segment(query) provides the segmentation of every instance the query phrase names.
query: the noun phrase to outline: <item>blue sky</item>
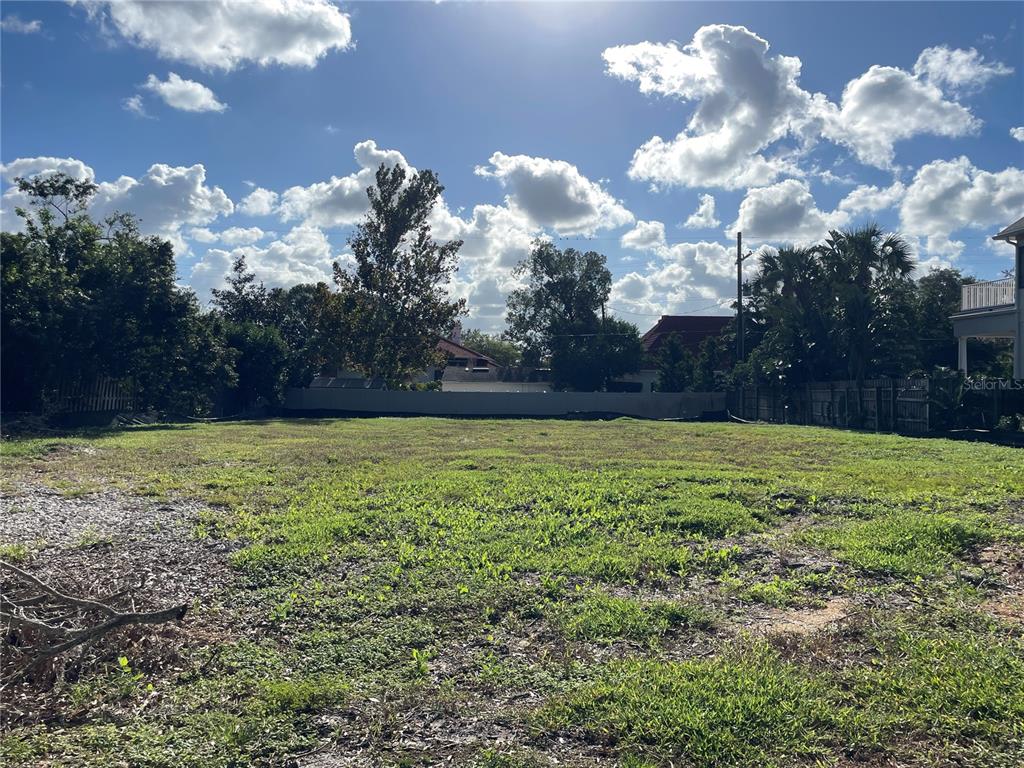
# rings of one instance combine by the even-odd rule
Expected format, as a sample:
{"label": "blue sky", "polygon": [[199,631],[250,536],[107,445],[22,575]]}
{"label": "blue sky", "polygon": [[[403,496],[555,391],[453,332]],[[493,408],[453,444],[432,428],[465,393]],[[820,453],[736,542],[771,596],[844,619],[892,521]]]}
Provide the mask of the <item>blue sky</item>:
{"label": "blue sky", "polygon": [[537,235],[606,253],[616,281],[611,304],[643,330],[662,312],[727,311],[736,227],[751,245],[814,241],[831,226],[850,226],[872,218],[911,237],[924,265],[951,264],[986,279],[1011,266],[1009,250],[987,241],[996,228],[1024,214],[1024,4],[1016,3],[715,3],[503,4],[427,3],[330,4],[324,0],[300,0],[285,9],[275,0],[252,3],[3,3],[0,158],[4,164],[4,225],[19,199],[8,183],[14,175],[63,169],[102,183],[94,214],[125,208],[142,215],[144,228],[176,242],[180,279],[205,296],[240,252],[271,285],[327,278],[332,260],[346,261],[345,239],[359,216],[373,167],[380,161],[436,170],[446,190],[434,231],[466,241],[455,291],[470,300],[469,326],[500,329],[504,296],[516,283],[511,269]]}

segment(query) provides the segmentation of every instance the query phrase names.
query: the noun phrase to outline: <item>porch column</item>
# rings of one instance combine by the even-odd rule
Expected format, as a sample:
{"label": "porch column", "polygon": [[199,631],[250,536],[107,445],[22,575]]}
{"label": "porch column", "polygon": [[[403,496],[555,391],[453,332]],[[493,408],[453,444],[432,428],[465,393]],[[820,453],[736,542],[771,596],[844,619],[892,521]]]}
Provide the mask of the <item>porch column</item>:
{"label": "porch column", "polygon": [[1013,375],[1014,379],[1024,379],[1024,244],[1019,235],[1016,244],[1016,259],[1015,272],[1016,292],[1015,301],[1017,325],[1014,341]]}
{"label": "porch column", "polygon": [[967,336],[960,336],[958,339],[958,369],[965,374],[967,373]]}

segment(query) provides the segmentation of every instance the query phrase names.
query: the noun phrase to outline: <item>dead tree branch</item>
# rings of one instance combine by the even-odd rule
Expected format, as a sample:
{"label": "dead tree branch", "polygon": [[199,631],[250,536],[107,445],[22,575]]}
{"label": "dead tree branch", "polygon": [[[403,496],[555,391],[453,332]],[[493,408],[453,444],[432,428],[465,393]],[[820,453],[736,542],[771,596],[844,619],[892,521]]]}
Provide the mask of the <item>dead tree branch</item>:
{"label": "dead tree branch", "polygon": [[[0,560],[0,569],[15,576],[15,584],[0,595],[0,623],[3,627],[7,645],[5,656],[12,651],[20,658],[16,668],[0,679],[0,688],[23,678],[38,664],[98,638],[120,627],[128,625],[153,624],[182,620],[187,612],[187,604],[150,612],[122,611],[107,602],[67,594],[9,562]],[[121,591],[108,600],[130,595],[129,591]],[[90,622],[89,617],[101,616],[100,623]]]}

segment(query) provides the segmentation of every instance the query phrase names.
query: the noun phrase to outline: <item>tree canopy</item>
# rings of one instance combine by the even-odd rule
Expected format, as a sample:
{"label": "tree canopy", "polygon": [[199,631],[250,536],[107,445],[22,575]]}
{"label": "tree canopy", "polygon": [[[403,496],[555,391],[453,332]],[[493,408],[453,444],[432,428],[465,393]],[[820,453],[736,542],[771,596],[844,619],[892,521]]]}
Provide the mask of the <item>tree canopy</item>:
{"label": "tree canopy", "polygon": [[376,185],[368,190],[370,210],[349,241],[356,264],[353,271],[344,270],[335,262],[335,281],[344,296],[349,326],[352,365],[367,376],[383,378],[390,386],[400,386],[412,375],[438,362],[437,339],[448,334],[465,308],[465,299],[451,300],[447,287],[457,268],[457,255],[463,241],[454,240],[441,244],[432,239],[429,216],[444,189],[433,172],[427,169],[410,174],[401,166],[380,166],[376,174]]}
{"label": "tree canopy", "polygon": [[194,414],[208,408],[217,389],[232,382],[232,359],[213,323],[201,312],[194,293],[176,286],[173,251],[169,242],[140,235],[134,217],[119,214],[95,223],[84,212],[96,186],[58,174],[42,178],[16,180],[20,189],[31,197],[30,209],[17,209],[25,230],[19,233],[2,232],[2,285],[0,295],[4,352],[2,358],[3,406],[5,410],[37,410],[44,407],[53,390],[62,385],[87,383],[99,376],[132,380],[139,400],[160,410]]}
{"label": "tree canopy", "polygon": [[356,264],[352,272],[335,265],[335,289],[323,283],[268,289],[248,268],[244,256],[237,257],[223,287],[214,289],[209,310],[203,308],[192,291],[176,286],[174,252],[169,241],[141,235],[135,217],[120,213],[97,223],[86,213],[97,186],[60,174],[16,181],[31,200],[27,210],[18,209],[23,231],[2,233],[2,293],[0,301],[4,347],[2,374],[4,410],[45,410],[53,391],[67,383],[90,384],[103,377],[132,383],[139,407],[177,415],[207,414],[213,408],[232,414],[261,403],[279,403],[286,385],[306,386],[316,374],[349,366],[399,387],[435,361],[437,338],[447,334],[465,306],[447,293],[461,241],[439,244],[432,239],[428,217],[443,189],[431,171],[413,173],[381,165],[368,195],[370,212],[350,240]]}
{"label": "tree canopy", "polygon": [[611,290],[612,279],[603,255],[593,251],[581,252],[571,248],[560,250],[549,241],[537,240],[527,258],[516,267],[516,275],[526,280],[526,287],[512,291],[507,300],[507,338],[523,347],[524,362],[536,364],[549,359],[555,385],[581,390],[602,389],[615,377],[640,369],[642,357],[638,328],[628,322],[605,317],[605,305]]}

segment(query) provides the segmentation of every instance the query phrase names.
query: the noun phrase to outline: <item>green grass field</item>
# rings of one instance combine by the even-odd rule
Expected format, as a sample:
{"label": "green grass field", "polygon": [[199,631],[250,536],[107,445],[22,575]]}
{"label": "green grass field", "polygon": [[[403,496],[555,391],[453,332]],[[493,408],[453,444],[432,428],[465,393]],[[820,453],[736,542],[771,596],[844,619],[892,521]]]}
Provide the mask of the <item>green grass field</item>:
{"label": "green grass field", "polygon": [[[137,429],[88,437],[5,441],[3,492],[13,506],[28,489],[48,486],[72,501],[109,488],[162,505],[198,499],[187,536],[222,560],[226,575],[178,627],[154,639],[126,631],[75,676],[42,695],[51,710],[8,717],[0,749],[4,765],[185,766],[423,766],[1018,766],[1024,763],[1024,453],[1006,447],[790,427],[675,423],[402,419],[282,421]],[[59,553],[42,541],[0,543],[29,570]],[[98,564],[132,544],[99,533],[75,545]]]}

